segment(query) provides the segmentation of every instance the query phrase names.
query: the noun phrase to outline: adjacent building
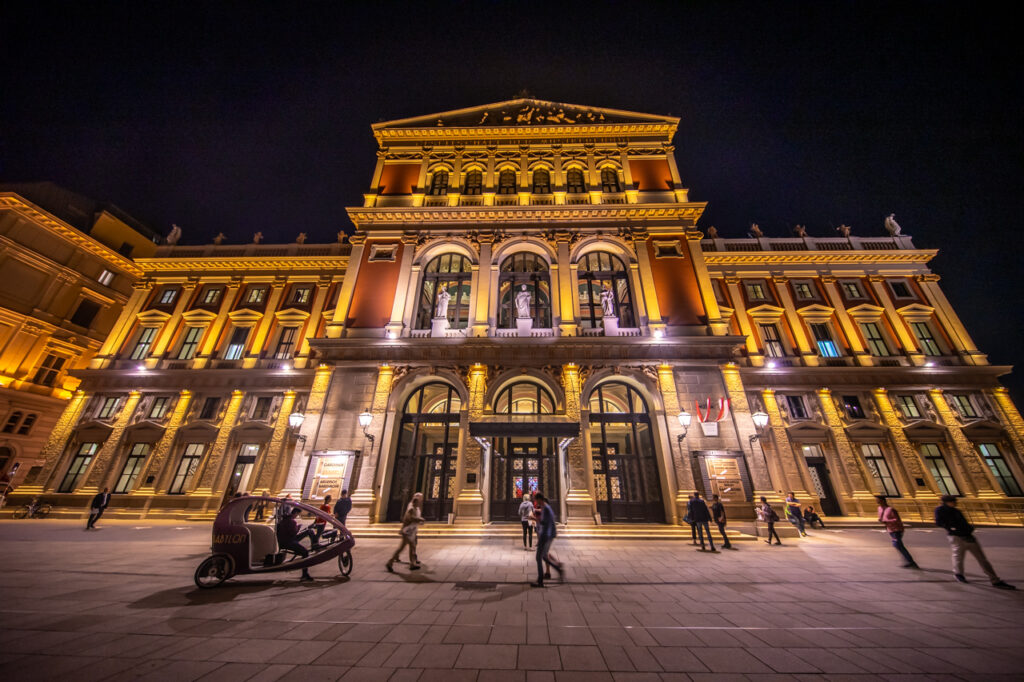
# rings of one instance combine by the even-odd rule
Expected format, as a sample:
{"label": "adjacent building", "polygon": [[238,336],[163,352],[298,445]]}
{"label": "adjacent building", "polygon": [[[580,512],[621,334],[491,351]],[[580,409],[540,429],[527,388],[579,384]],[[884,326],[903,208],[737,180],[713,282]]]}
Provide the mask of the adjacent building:
{"label": "adjacent building", "polygon": [[362,206],[347,209],[352,233],[345,244],[163,247],[151,258],[135,259],[142,276],[114,329],[94,359],[45,449],[46,465],[22,489],[79,512],[97,489],[112,488],[115,514],[207,515],[234,491],[285,493],[311,500],[349,488],[357,524],[397,521],[412,492],[423,491],[430,520],[473,525],[512,520],[522,494],[541,489],[566,521],[576,524],[681,523],[690,493],[719,494],[735,515],[750,517],[758,495],[776,500],[789,491],[829,515],[872,515],[874,494],[885,493],[911,518],[927,515],[941,493],[959,494],[973,514],[1020,522],[1024,422],[997,379],[1010,368],[988,365],[944,296],[929,263],[936,254],[899,235],[772,238],[725,239],[696,227],[706,204],[692,201],[672,155],[676,118],[523,99],[373,125],[380,150]]}

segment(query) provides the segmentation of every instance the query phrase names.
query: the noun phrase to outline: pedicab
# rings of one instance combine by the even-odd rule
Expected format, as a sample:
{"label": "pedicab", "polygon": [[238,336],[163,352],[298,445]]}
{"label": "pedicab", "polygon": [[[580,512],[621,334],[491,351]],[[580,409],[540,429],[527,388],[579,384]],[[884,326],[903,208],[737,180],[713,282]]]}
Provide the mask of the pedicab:
{"label": "pedicab", "polygon": [[[349,576],[353,567],[351,549],[355,543],[352,534],[332,515],[311,506],[289,499],[268,497],[245,496],[231,499],[219,512],[213,523],[212,554],[199,565],[193,578],[199,588],[212,588],[237,575],[272,573],[304,569],[336,558],[342,575]],[[266,511],[275,505],[283,512],[290,507],[298,508],[324,522],[325,526],[319,537],[311,540],[312,547],[305,558],[289,550],[281,550],[278,545],[275,525],[261,521]]]}

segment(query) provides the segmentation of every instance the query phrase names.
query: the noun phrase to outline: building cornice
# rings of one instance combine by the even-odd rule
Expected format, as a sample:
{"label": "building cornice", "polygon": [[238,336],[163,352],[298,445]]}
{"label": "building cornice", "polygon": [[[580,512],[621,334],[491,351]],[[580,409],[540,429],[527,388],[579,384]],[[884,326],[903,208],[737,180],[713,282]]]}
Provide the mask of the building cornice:
{"label": "building cornice", "polygon": [[117,268],[137,278],[143,274],[141,269],[131,260],[121,255],[82,232],[70,226],[14,193],[0,193],[0,209],[11,210],[27,218],[80,249],[96,256]]}
{"label": "building cornice", "polygon": [[292,272],[299,271],[343,270],[348,267],[349,255],[311,257],[307,256],[262,256],[258,255],[239,257],[215,257],[183,258],[163,257],[138,259],[136,263],[145,274],[187,271],[200,271],[207,273],[214,271],[256,271],[279,270]]}
{"label": "building cornice", "polygon": [[1011,366],[987,365],[957,365],[953,366],[919,367],[800,367],[764,368],[740,367],[740,374],[745,388],[749,390],[794,388],[815,389],[825,386],[834,387],[846,386],[897,388],[905,390],[929,390],[937,385],[945,387],[955,386],[988,388],[998,386],[998,378],[1012,371]]}
{"label": "building cornice", "polygon": [[380,145],[427,142],[441,143],[448,142],[467,142],[474,139],[515,141],[542,138],[610,138],[633,137],[658,137],[670,142],[677,126],[669,123],[613,123],[605,124],[544,125],[530,126],[470,126],[375,129],[374,135]]}
{"label": "building cornice", "polygon": [[194,392],[215,391],[227,392],[232,389],[245,390],[307,390],[315,377],[315,369],[289,370],[254,369],[204,369],[172,370],[82,369],[69,372],[70,375],[82,379],[80,390],[91,392],[109,390],[137,390],[145,392],[154,391],[180,390],[183,385]]}
{"label": "building cornice", "polygon": [[870,250],[848,251],[801,251],[781,252],[769,251],[718,253],[704,253],[705,263],[709,266],[748,266],[826,264],[879,263],[928,263],[939,253],[936,249],[915,249],[913,250]]}
{"label": "building cornice", "polygon": [[348,215],[357,228],[363,228],[393,224],[406,224],[523,223],[551,222],[568,223],[583,221],[600,222],[675,221],[696,222],[702,214],[707,204],[703,202],[686,203],[581,205],[422,207],[351,207],[347,209]]}

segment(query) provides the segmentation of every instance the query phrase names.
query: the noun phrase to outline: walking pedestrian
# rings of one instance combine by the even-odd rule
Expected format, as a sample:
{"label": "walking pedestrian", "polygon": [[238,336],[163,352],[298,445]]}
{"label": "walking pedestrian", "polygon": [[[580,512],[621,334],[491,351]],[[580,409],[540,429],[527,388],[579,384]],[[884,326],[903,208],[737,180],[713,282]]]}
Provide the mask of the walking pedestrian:
{"label": "walking pedestrian", "polygon": [[768,538],[765,543],[772,545],[772,537],[774,536],[776,545],[782,545],[781,540],[775,528],[775,523],[779,521],[779,516],[768,502],[766,496],[761,496],[760,501],[761,505],[758,511],[762,521],[767,525],[768,531]]}
{"label": "walking pedestrian", "polygon": [[963,584],[968,582],[964,575],[964,563],[965,553],[972,553],[994,588],[1011,590],[1016,588],[1000,579],[985,555],[980,544],[973,535],[974,527],[957,507],[957,497],[952,495],[942,495],[940,504],[934,511],[935,525],[946,529],[952,550],[952,560],[955,579]]}
{"label": "walking pedestrian", "polygon": [[691,502],[691,517],[698,534],[700,543],[700,551],[706,551],[704,539],[706,533],[711,553],[716,551],[710,529],[711,514],[706,503],[701,497],[699,492],[695,492]]}
{"label": "walking pedestrian", "polygon": [[898,511],[889,505],[885,496],[877,495],[876,500],[878,504],[878,520],[883,523],[892,540],[892,545],[901,555],[904,559],[903,568],[919,568],[902,541],[905,530]]}
{"label": "walking pedestrian", "polygon": [[109,493],[109,488],[105,487],[101,493],[97,493],[93,498],[90,505],[90,512],[87,524],[87,529],[96,529],[96,523],[102,515],[109,504],[111,496]]}
{"label": "walking pedestrian", "polygon": [[254,520],[261,522],[265,520],[265,515],[267,503],[266,499],[270,492],[266,490],[261,493],[261,497],[254,507]]}
{"label": "walking pedestrian", "polygon": [[719,530],[722,536],[724,549],[731,549],[732,546],[725,530],[727,522],[727,518],[725,508],[720,500],[719,495],[715,494],[712,497],[713,502],[711,508],[711,515]]}
{"label": "walking pedestrian", "polygon": [[[316,517],[314,521],[314,525],[316,532],[314,540],[318,543],[326,529],[326,520],[320,517]],[[332,510],[330,503],[332,499],[332,495],[326,495],[323,502],[319,507],[319,511],[323,512],[327,514],[331,514]]]}
{"label": "walking pedestrian", "polygon": [[533,531],[535,522],[534,511],[534,505],[530,500],[530,495],[524,493],[522,502],[518,511],[521,521],[523,532],[523,541],[524,549],[528,550],[532,548],[533,536]]}
{"label": "walking pedestrian", "polygon": [[403,516],[401,529],[399,533],[402,539],[400,545],[384,567],[389,572],[393,572],[393,564],[399,560],[401,552],[405,547],[409,547],[409,558],[410,570],[419,570],[421,567],[416,553],[418,537],[418,526],[425,522],[421,512],[423,495],[417,491],[413,496]]}
{"label": "walking pedestrian", "polygon": [[806,537],[805,526],[801,504],[797,499],[792,491],[789,491],[785,500],[785,513],[788,521],[797,528],[801,536]]}
{"label": "walking pedestrian", "polygon": [[[302,511],[296,507],[290,507],[289,513],[280,519],[276,528],[276,535],[280,549],[292,551],[298,556],[302,558],[308,557],[309,551],[300,543],[303,538],[310,538],[311,546],[315,546],[315,542],[312,538],[315,529],[310,526],[300,532],[297,518]],[[304,566],[300,581],[312,581],[313,578]]]}
{"label": "walking pedestrian", "polygon": [[340,491],[340,496],[334,508],[334,515],[342,525],[346,524],[347,517],[352,508],[352,501],[347,488]]}
{"label": "walking pedestrian", "polygon": [[551,545],[557,534],[554,512],[543,494],[536,492],[533,497],[542,505],[541,518],[538,525],[536,558],[538,570],[538,578],[536,583],[530,583],[534,587],[544,587],[544,578],[550,578],[550,568],[554,567],[558,572],[560,582],[564,576],[564,566],[549,555]]}
{"label": "walking pedestrian", "polygon": [[691,526],[691,545],[697,546],[697,529],[693,519],[693,502],[695,495],[691,493],[688,498],[686,509],[686,513],[684,517],[683,521]]}

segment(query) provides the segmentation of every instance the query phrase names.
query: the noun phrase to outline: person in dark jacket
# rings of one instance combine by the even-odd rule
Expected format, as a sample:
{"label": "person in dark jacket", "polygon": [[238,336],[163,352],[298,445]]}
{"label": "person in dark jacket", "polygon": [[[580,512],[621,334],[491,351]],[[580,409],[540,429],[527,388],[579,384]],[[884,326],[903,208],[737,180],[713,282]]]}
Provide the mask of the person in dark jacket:
{"label": "person in dark jacket", "polygon": [[[291,506],[289,512],[277,523],[276,534],[280,549],[291,551],[303,558],[307,557],[309,552],[301,543],[302,538],[311,537],[314,531],[311,526],[300,532],[297,518],[301,512],[299,508]],[[312,581],[313,579],[306,568],[302,568],[301,581]]]}
{"label": "person in dark jacket", "polygon": [[109,504],[111,496],[109,493],[109,488],[104,488],[102,492],[95,495],[90,505],[90,512],[87,524],[87,529],[95,529],[95,524],[99,519]]}
{"label": "person in dark jacket", "polygon": [[697,530],[700,543],[700,551],[705,551],[705,546],[704,537],[706,533],[711,552],[716,552],[710,530],[711,514],[704,500],[700,498],[700,493],[695,493],[691,502],[691,517],[693,525]]}
{"label": "person in dark jacket", "polygon": [[541,504],[541,514],[538,522],[536,558],[538,570],[538,580],[531,586],[538,587],[544,587],[544,579],[549,573],[550,567],[554,567],[559,572],[559,580],[563,579],[564,565],[549,556],[550,547],[557,533],[554,513],[548,502],[547,498],[537,491],[534,495],[534,500]]}
{"label": "person in dark jacket", "polygon": [[695,546],[697,545],[697,529],[692,517],[693,507],[693,502],[695,495],[691,494],[687,502],[686,511],[684,518],[684,522],[690,525],[691,529],[691,544]]}
{"label": "person in dark jacket", "polygon": [[776,545],[782,545],[781,541],[775,528],[775,523],[779,521],[778,515],[770,504],[765,496],[760,496],[760,505],[758,508],[758,515],[761,521],[767,525],[768,533],[766,543],[772,545],[772,539],[774,536]]}
{"label": "person in dark jacket", "polygon": [[347,516],[351,511],[352,507],[352,502],[348,489],[342,489],[340,495],[340,496],[334,508],[334,515],[343,525],[346,524]]}
{"label": "person in dark jacket", "polygon": [[1016,588],[1000,579],[987,559],[979,543],[973,534],[974,528],[957,507],[957,498],[952,495],[942,495],[941,500],[942,504],[935,508],[934,513],[935,525],[946,529],[952,550],[952,558],[955,580],[964,583],[968,582],[964,575],[964,559],[966,553],[972,553],[994,588],[1011,590]]}
{"label": "person in dark jacket", "polygon": [[723,549],[732,549],[731,544],[725,530],[727,521],[725,507],[721,502],[719,497],[716,493],[712,498],[713,502],[710,510],[711,515],[719,530],[723,539]]}

